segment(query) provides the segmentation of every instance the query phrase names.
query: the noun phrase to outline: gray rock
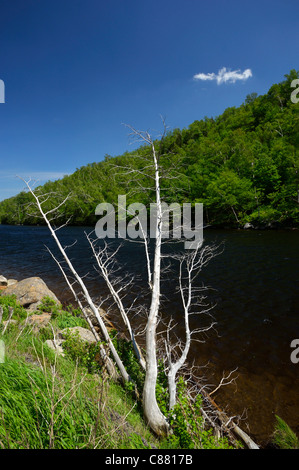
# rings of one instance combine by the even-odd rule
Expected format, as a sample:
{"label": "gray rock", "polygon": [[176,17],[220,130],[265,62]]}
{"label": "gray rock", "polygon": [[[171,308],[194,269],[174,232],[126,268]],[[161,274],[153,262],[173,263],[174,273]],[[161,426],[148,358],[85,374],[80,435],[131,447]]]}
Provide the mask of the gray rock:
{"label": "gray rock", "polygon": [[75,334],[76,334],[76,331],[79,334],[79,338],[91,344],[96,342],[96,340],[92,332],[89,330],[85,328],[78,326],[77,327],[67,328],[61,331],[61,337],[65,339],[65,338],[68,333]]}
{"label": "gray rock", "polygon": [[6,295],[15,295],[18,302],[25,308],[30,307],[31,304],[39,302],[46,296],[50,297],[54,300],[59,304],[59,302],[55,294],[47,287],[45,283],[41,278],[37,277],[32,277],[23,280],[7,287],[3,292]]}
{"label": "gray rock", "polygon": [[35,302],[31,304],[30,305],[30,306],[25,309],[29,312],[29,313],[34,312],[38,310],[38,307],[43,303],[40,301],[36,302]]}
{"label": "gray rock", "polygon": [[7,286],[8,281],[7,280],[4,276],[0,275],[0,286]]}
{"label": "gray rock", "polygon": [[45,343],[49,348],[54,350],[57,354],[64,356],[64,352],[62,346],[62,344],[63,340],[59,340],[54,342],[54,340],[46,340]]}

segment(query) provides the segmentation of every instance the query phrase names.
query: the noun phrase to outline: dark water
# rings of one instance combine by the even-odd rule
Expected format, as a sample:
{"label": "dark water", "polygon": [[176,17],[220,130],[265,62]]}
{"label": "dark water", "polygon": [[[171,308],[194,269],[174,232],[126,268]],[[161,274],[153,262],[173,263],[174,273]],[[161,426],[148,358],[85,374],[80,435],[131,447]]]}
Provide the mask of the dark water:
{"label": "dark water", "polygon": [[[224,374],[237,368],[235,383],[224,387],[213,395],[214,400],[231,415],[241,415],[240,426],[262,445],[267,443],[272,433],[276,414],[285,420],[299,436],[299,364],[293,364],[290,359],[290,342],[299,336],[299,231],[231,231],[205,230],[205,238],[208,243],[225,243],[223,253],[212,260],[202,274],[200,281],[214,288],[207,294],[210,301],[216,303],[213,314],[216,323],[216,330],[211,331],[204,343],[194,343],[191,358],[199,365],[209,364],[202,372],[211,391]],[[71,301],[71,296],[57,267],[44,245],[56,250],[46,227],[0,226],[0,273],[9,278],[21,279],[31,276],[40,276],[63,302]],[[64,244],[69,245],[77,238],[77,244],[70,249],[70,255],[81,275],[88,273],[87,282],[95,296],[105,295],[105,287],[93,269],[89,248],[83,232],[92,229],[67,227],[60,235]],[[139,245],[130,242],[122,249],[120,261],[127,264],[127,268],[144,278],[143,265],[143,251]],[[164,287],[169,301],[162,305],[165,311],[172,314],[178,322],[180,318],[180,308],[174,293],[174,281]],[[137,291],[142,291],[142,284],[137,282]]]}

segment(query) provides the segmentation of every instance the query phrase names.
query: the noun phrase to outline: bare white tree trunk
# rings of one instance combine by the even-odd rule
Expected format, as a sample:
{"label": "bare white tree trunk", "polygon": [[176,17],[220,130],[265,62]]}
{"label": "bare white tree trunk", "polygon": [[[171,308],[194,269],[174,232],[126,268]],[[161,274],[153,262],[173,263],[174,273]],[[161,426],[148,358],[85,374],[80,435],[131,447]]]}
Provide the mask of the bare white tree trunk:
{"label": "bare white tree trunk", "polygon": [[155,242],[154,263],[152,277],[152,287],[151,304],[146,329],[146,373],[143,394],[143,409],[145,417],[150,427],[158,435],[167,433],[168,429],[168,424],[157,403],[156,396],[156,388],[158,371],[157,360],[156,333],[160,302],[160,287],[161,265],[162,224],[162,208],[160,190],[159,165],[154,145],[149,138],[152,149],[152,154],[154,162],[155,173],[156,206],[157,212],[155,234]]}

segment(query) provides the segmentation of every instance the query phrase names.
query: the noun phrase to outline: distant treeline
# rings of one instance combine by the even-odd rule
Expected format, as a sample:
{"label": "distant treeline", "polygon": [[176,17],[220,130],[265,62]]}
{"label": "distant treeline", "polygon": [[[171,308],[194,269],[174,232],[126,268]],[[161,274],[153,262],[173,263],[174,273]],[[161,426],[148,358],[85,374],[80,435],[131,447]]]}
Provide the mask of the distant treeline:
{"label": "distant treeline", "polygon": [[[291,70],[282,82],[271,87],[267,94],[259,96],[255,93],[248,95],[241,106],[227,108],[220,116],[193,122],[188,128],[172,130],[155,143],[161,155],[161,164],[170,177],[163,184],[163,191],[167,202],[203,202],[205,222],[215,226],[243,226],[246,222],[258,226],[299,226],[299,105],[291,101],[292,81],[299,78],[299,71]],[[78,169],[72,174],[54,182],[48,182],[38,189],[44,193],[51,193],[54,198],[71,195],[65,204],[60,221],[65,222],[70,218],[70,225],[94,225],[96,221],[95,208],[101,202],[117,203],[118,194],[128,194],[127,203],[138,202],[146,203],[150,201],[150,179],[143,170],[141,157],[150,151],[145,145],[132,152],[115,157],[106,156],[103,161],[89,164]],[[25,191],[0,203],[0,224],[38,224],[42,221],[33,215],[29,205],[33,197]],[[135,173],[128,172],[127,167],[137,169]]]}

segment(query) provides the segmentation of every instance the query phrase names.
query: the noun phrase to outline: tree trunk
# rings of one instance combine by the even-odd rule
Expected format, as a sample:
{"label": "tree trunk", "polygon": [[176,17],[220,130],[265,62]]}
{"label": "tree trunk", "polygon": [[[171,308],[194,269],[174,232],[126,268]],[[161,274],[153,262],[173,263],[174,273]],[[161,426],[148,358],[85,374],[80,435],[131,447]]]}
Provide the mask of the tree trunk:
{"label": "tree trunk", "polygon": [[176,402],[176,372],[172,369],[174,368],[170,368],[168,375],[168,380],[169,400],[169,408],[170,410],[175,406]]}
{"label": "tree trunk", "polygon": [[156,198],[157,214],[155,233],[155,242],[154,265],[152,280],[152,290],[150,310],[146,330],[146,373],[143,394],[143,406],[145,418],[152,430],[159,436],[167,434],[168,430],[168,424],[166,419],[159,408],[156,398],[156,385],[158,372],[156,348],[156,332],[160,301],[160,286],[161,264],[162,221],[162,210],[160,194],[159,167],[154,146],[152,143],[152,150],[155,169]]}
{"label": "tree trunk", "polygon": [[154,318],[148,321],[146,337],[146,374],[143,392],[143,409],[145,418],[149,426],[157,436],[162,436],[168,433],[168,425],[165,417],[160,410],[156,398],[156,386],[158,370],[157,368],[156,347],[156,323]]}

